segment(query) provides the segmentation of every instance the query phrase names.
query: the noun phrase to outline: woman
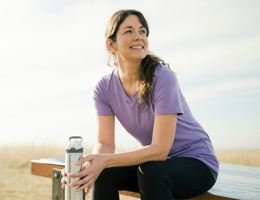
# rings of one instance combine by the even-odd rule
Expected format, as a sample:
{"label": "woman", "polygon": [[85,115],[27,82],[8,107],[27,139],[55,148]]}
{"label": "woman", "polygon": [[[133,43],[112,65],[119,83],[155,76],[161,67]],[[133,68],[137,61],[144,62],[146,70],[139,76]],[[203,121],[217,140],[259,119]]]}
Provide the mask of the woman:
{"label": "woman", "polygon": [[[218,172],[218,161],[216,157],[209,137],[192,115],[184,97],[181,92],[175,75],[162,60],[148,52],[148,40],[149,30],[146,20],[140,12],[133,10],[122,10],[115,13],[111,18],[106,28],[106,45],[116,69],[100,80],[94,91],[94,100],[97,113],[98,129],[98,140],[93,150],[93,154],[83,157],[77,164],[84,164],[85,168],[82,172],[68,175],[70,177],[83,177],[80,181],[71,184],[71,186],[79,186],[78,191],[85,189],[87,195],[93,186],[93,200],[100,200],[108,199],[113,200],[119,199],[118,190],[126,190],[140,193],[142,200],[167,200],[189,198],[197,196],[209,190],[215,183]],[[133,151],[115,154],[115,115],[130,134],[140,142],[143,147]],[[63,189],[65,183],[63,178]]]}

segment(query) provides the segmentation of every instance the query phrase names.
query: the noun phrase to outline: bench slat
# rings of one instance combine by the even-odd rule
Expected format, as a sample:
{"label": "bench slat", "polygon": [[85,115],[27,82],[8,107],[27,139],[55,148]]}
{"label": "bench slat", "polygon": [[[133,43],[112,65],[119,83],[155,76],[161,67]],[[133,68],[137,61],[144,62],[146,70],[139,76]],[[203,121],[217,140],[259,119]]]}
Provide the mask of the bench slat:
{"label": "bench slat", "polygon": [[211,194],[228,197],[230,198],[248,200],[253,200],[260,199],[260,168],[238,165],[224,163],[220,163],[220,169],[218,178],[216,183],[212,189],[207,192]]}
{"label": "bench slat", "polygon": [[[189,200],[236,200],[232,198],[229,198],[218,196],[213,195],[205,193],[206,194],[203,194],[199,196],[194,198],[190,198]],[[119,191],[119,195],[120,194],[132,197],[139,198],[140,200],[140,194],[138,193],[126,191]],[[183,200],[185,200],[184,198]]]}
{"label": "bench slat", "polygon": [[62,169],[65,167],[63,166],[54,165],[48,164],[43,164],[35,162],[31,162],[31,174],[44,177],[51,178],[52,178],[52,169],[54,168],[58,169]]}

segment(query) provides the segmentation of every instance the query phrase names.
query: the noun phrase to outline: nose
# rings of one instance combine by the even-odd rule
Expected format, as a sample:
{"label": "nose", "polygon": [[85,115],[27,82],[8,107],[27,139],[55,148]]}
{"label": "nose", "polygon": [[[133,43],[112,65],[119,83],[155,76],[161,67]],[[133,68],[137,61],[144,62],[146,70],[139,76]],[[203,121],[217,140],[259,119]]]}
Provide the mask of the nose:
{"label": "nose", "polygon": [[136,32],[135,32],[134,36],[134,40],[142,40],[142,36],[138,31]]}

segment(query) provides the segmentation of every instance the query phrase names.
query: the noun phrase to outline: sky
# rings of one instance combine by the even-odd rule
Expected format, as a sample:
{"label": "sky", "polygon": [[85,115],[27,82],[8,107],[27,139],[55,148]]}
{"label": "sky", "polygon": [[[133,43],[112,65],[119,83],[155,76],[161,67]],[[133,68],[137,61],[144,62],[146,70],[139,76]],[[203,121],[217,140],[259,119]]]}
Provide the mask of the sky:
{"label": "sky", "polygon": [[[260,112],[260,0],[165,0],[160,1],[146,0],[142,1],[96,0],[13,0],[13,1],[0,1],[0,146],[25,145],[49,145],[66,146],[70,135],[81,135],[85,146],[92,148],[96,139],[96,117],[93,105],[92,92],[95,85],[100,78],[111,71],[111,67],[106,65],[107,60],[105,50],[105,27],[112,14],[121,9],[135,9],[141,11],[147,19],[150,28],[149,43],[149,50],[169,63],[172,70],[176,72],[181,90],[187,101],[194,116],[207,132],[211,139],[215,149],[251,149],[260,148],[260,130],[259,126]],[[117,121],[116,126],[116,145],[120,148],[131,149],[139,146]]]}

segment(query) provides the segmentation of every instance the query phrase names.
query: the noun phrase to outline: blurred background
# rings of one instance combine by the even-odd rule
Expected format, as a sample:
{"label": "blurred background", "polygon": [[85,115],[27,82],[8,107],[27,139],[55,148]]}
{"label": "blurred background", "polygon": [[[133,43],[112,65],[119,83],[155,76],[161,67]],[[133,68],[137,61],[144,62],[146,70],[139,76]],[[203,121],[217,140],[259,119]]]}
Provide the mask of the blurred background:
{"label": "blurred background", "polygon": [[[169,0],[159,1],[147,0],[143,1],[133,0],[129,1],[113,0],[109,1],[101,0],[12,0],[14,1],[0,1],[0,146],[43,145],[54,145],[65,148],[70,135],[81,135],[85,146],[92,148],[96,139],[96,120],[92,97],[92,92],[95,85],[102,76],[113,70],[106,65],[107,61],[105,50],[105,26],[112,14],[121,9],[135,9],[141,11],[147,19],[150,28],[149,43],[149,50],[165,60],[177,74],[180,87],[195,117],[208,133],[216,150],[241,149],[260,149],[260,130],[259,126],[260,112],[260,0]],[[132,149],[140,146],[117,122],[116,129],[116,142],[118,148]]]}

